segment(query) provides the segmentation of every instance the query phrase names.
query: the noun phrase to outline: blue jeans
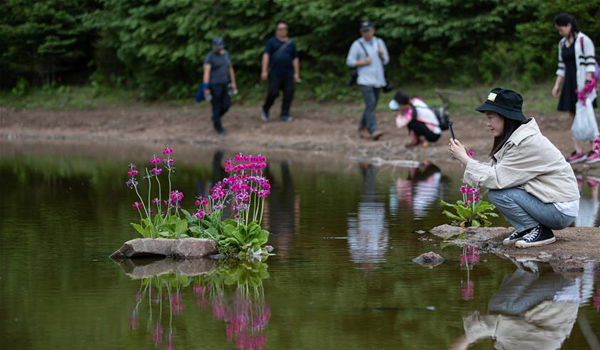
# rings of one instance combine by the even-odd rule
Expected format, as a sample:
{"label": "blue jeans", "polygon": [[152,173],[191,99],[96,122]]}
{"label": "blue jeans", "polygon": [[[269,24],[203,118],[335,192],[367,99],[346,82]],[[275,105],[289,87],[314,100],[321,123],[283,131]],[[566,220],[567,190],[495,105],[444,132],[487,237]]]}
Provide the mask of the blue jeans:
{"label": "blue jeans", "polygon": [[360,87],[363,97],[365,104],[365,109],[359,126],[359,130],[365,128],[371,133],[377,129],[376,124],[376,117],[375,112],[381,89],[370,86],[361,85]]}
{"label": "blue jeans", "polygon": [[490,201],[514,228],[519,232],[527,230],[541,224],[551,229],[558,230],[565,228],[571,224],[576,218],[566,215],[561,212],[551,203],[544,203],[524,190],[517,188],[509,188],[500,190],[489,190],[488,197]]}

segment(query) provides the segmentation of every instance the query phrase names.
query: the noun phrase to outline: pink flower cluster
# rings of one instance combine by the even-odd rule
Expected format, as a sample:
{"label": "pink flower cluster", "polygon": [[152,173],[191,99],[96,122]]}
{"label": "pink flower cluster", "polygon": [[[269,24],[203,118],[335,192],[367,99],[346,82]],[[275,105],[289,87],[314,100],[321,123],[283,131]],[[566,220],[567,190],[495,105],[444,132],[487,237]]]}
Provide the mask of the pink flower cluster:
{"label": "pink flower cluster", "polygon": [[136,179],[137,174],[138,176],[138,172],[136,167],[135,164],[131,163],[128,166],[128,180],[126,184],[128,188],[133,189],[138,186],[138,182]]}
{"label": "pink flower cluster", "polygon": [[144,207],[143,206],[142,203],[135,201],[132,205],[133,210],[139,210]]}
{"label": "pink flower cluster", "polygon": [[471,203],[477,203],[479,200],[479,195],[480,191],[478,188],[465,185],[464,185],[460,187],[460,191],[463,196],[463,201],[465,206],[469,205]]}
{"label": "pink flower cluster", "polygon": [[171,155],[169,154],[173,153],[173,149],[167,146],[163,151],[163,155]]}
{"label": "pink flower cluster", "polygon": [[599,287],[596,292],[594,296],[593,297],[593,305],[596,310],[596,311],[600,311],[600,287]]}
{"label": "pink flower cluster", "polygon": [[155,156],[150,160],[150,164],[154,166],[155,167],[151,169],[150,172],[152,175],[159,176],[162,172],[162,168],[157,167],[161,164],[161,159]]}
{"label": "pink flower cluster", "polygon": [[184,197],[184,194],[181,192],[177,190],[173,190],[170,194],[170,200],[167,204],[171,207],[181,208],[181,202]]}

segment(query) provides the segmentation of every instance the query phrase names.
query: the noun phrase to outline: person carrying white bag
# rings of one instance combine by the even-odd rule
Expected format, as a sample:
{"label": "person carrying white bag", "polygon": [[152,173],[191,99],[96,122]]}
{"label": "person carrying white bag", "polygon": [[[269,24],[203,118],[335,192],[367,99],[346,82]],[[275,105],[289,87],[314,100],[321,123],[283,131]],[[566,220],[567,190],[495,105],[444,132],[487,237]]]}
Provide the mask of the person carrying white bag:
{"label": "person carrying white bag", "polygon": [[[556,81],[551,94],[556,98],[560,96],[558,110],[569,112],[573,118],[572,131],[575,149],[568,159],[569,163],[577,163],[582,162],[591,163],[600,162],[600,146],[599,133],[594,111],[596,100],[596,94],[595,87],[598,75],[594,44],[588,36],[580,32],[575,18],[564,12],[555,17],[554,26],[563,37],[558,46],[558,57],[559,61]],[[585,155],[584,150],[587,143],[593,148]]]}

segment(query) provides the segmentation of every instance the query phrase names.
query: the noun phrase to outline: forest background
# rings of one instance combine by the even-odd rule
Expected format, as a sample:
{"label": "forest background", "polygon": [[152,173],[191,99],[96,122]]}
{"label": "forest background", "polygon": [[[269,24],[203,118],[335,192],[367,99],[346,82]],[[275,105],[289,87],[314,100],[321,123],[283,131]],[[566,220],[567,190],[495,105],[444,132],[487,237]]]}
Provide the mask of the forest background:
{"label": "forest background", "polygon": [[370,18],[376,25],[377,35],[386,41],[392,60],[388,71],[395,86],[412,85],[466,87],[489,85],[510,81],[527,86],[554,79],[557,60],[557,44],[560,38],[553,25],[553,19],[559,12],[568,12],[577,19],[580,29],[596,42],[600,42],[600,1],[544,0],[224,0],[5,0],[0,3],[0,90],[5,95],[21,97],[34,90],[83,86],[131,92],[139,100],[192,98],[201,81],[202,61],[211,48],[211,37],[223,36],[235,67],[240,87],[249,87],[259,83],[260,59],[266,39],[273,34],[276,20],[288,21],[291,37],[296,44],[301,58],[303,88],[319,100],[343,99],[348,90],[344,85],[348,75],[345,59],[350,45],[359,35],[358,26],[361,19]]}

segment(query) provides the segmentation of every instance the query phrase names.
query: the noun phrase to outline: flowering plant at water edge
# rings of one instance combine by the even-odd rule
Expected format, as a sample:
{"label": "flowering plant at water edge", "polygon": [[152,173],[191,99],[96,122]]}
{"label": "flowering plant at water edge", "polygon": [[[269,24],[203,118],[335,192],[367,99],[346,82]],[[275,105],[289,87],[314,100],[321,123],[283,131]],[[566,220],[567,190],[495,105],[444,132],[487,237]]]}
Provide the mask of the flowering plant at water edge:
{"label": "flowering plant at water edge", "polygon": [[479,187],[473,187],[466,185],[460,186],[460,191],[462,195],[462,200],[458,200],[454,205],[441,200],[442,205],[450,207],[454,209],[455,213],[445,210],[442,213],[452,220],[452,225],[463,227],[470,227],[491,226],[490,217],[499,217],[496,213],[493,212],[495,206],[488,202],[481,200],[479,196],[480,192]]}
{"label": "flowering plant at water edge", "polygon": [[[206,238],[217,241],[220,252],[230,256],[236,255],[240,258],[259,258],[269,254],[263,246],[268,242],[269,232],[261,228],[265,200],[270,193],[270,183],[261,173],[266,166],[266,158],[260,155],[254,156],[241,153],[225,163],[228,176],[213,186],[208,195],[195,197],[195,209],[191,212],[182,208],[182,203],[185,197],[181,191],[172,189],[171,175],[175,172],[174,161],[171,157],[173,149],[168,147],[163,150],[163,160],[155,155],[149,161],[150,167],[144,169],[145,176],[141,177],[147,185],[147,198],[143,198],[140,192],[139,173],[135,164],[129,164],[127,186],[137,194],[138,199],[131,207],[140,214],[140,223],[131,224],[143,237],[155,238],[159,237],[176,239],[185,237]],[[168,192],[163,196],[161,180],[166,175],[168,182]]]}

